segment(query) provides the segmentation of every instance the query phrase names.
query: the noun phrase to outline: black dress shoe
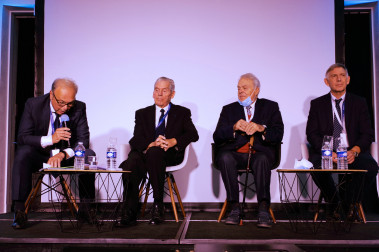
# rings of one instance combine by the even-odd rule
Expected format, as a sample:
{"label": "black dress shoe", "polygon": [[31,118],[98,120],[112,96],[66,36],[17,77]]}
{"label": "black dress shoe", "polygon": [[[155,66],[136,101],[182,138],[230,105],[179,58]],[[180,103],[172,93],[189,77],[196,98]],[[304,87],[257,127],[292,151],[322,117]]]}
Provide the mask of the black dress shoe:
{"label": "black dress shoe", "polygon": [[137,219],[136,214],[134,214],[130,211],[126,211],[122,214],[121,219],[121,220],[116,222],[115,226],[118,227],[126,227],[133,226],[137,225]]}
{"label": "black dress shoe", "polygon": [[163,203],[158,203],[160,204],[154,203],[153,207],[151,211],[151,214],[152,216],[149,222],[149,224],[153,225],[157,225],[163,223],[164,221],[164,207]]}
{"label": "black dress shoe", "polygon": [[14,215],[14,220],[12,226],[15,229],[20,229],[25,228],[27,221],[27,216],[24,211],[18,210],[17,209]]}

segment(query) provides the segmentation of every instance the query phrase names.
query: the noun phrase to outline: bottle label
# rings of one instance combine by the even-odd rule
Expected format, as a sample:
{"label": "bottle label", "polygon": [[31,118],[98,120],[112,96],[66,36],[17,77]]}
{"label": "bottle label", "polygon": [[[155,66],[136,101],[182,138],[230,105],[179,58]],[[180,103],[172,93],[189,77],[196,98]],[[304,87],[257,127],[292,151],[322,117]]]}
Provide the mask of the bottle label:
{"label": "bottle label", "polygon": [[322,156],[332,156],[332,154],[331,150],[322,150]]}
{"label": "bottle label", "polygon": [[85,151],[81,150],[77,150],[76,152],[75,150],[75,157],[84,157],[85,155]]}
{"label": "bottle label", "polygon": [[347,157],[347,152],[345,151],[339,151],[341,152],[337,152],[337,157],[339,158],[343,157]]}
{"label": "bottle label", "polygon": [[107,158],[116,158],[117,156],[117,152],[112,151],[108,151],[107,154]]}

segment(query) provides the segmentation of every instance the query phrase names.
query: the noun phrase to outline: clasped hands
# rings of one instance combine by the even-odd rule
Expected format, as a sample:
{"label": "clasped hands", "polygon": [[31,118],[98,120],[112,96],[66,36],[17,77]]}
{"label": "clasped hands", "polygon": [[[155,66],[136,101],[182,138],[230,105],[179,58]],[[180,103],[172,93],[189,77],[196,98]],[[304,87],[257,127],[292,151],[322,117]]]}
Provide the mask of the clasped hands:
{"label": "clasped hands", "polygon": [[234,123],[233,130],[235,131],[239,131],[237,130],[244,132],[248,135],[252,135],[257,132],[264,132],[265,128],[264,126],[253,122],[248,122],[242,119],[240,119],[235,125]]}
{"label": "clasped hands", "polygon": [[176,145],[177,143],[176,139],[175,138],[167,139],[166,140],[165,136],[159,135],[155,141],[149,144],[148,149],[151,147],[159,147],[163,149],[166,151],[170,148]]}
{"label": "clasped hands", "polygon": [[[52,140],[53,144],[57,143],[62,140],[67,141],[71,138],[71,136],[70,129],[66,127],[62,127],[57,129],[56,130],[52,136]],[[61,152],[60,152],[55,155],[49,158],[48,162],[47,163],[53,167],[59,167],[61,166],[61,162],[64,160],[65,156],[65,154]]]}
{"label": "clasped hands", "polygon": [[[355,160],[355,152],[350,150],[348,151],[347,152],[347,158],[348,164],[350,164],[354,162]],[[337,154],[338,153],[334,152],[332,154],[332,161],[335,163],[337,163]]]}

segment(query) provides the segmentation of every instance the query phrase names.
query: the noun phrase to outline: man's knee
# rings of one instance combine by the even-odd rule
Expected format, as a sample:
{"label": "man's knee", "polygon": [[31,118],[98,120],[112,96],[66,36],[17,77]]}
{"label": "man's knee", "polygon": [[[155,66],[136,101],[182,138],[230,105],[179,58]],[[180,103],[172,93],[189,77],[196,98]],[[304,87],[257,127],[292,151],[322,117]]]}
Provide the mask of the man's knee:
{"label": "man's knee", "polygon": [[153,160],[157,160],[162,159],[164,158],[165,150],[159,147],[150,147],[146,152],[146,159],[148,160],[152,159]]}
{"label": "man's knee", "polygon": [[235,159],[231,151],[222,151],[217,155],[216,160],[217,167],[218,169],[222,169],[222,167],[223,167],[234,164],[235,163]]}
{"label": "man's knee", "polygon": [[262,153],[258,153],[254,154],[254,155],[252,164],[253,168],[263,170],[271,170],[272,166],[272,163],[266,155]]}

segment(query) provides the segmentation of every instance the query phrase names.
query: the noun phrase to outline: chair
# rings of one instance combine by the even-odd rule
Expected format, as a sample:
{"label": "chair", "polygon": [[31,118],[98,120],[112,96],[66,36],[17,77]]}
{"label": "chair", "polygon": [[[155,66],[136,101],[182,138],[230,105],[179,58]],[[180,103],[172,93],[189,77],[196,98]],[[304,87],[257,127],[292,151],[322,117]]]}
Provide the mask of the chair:
{"label": "chair", "polygon": [[[179,164],[174,166],[170,166],[166,167],[166,171],[165,175],[169,191],[169,193],[174,214],[176,222],[179,222],[177,210],[174,195],[175,194],[176,196],[184,218],[186,217],[186,216],[183,204],[175,180],[173,173],[185,167],[188,161],[189,151],[189,146],[191,145],[188,145],[185,150],[184,155],[183,161]],[[150,182],[148,178],[149,177],[145,177],[141,183],[139,195],[140,198],[143,194],[144,189],[145,193],[144,202],[142,206],[141,212],[141,216],[144,216],[147,203],[148,196],[150,195]]]}
{"label": "chair", "polygon": [[[302,158],[309,160],[309,149],[310,145],[307,143],[302,143],[301,146],[301,150]],[[373,142],[370,147],[370,153],[377,163],[378,161],[378,154],[377,143],[375,142]],[[359,216],[363,221],[365,223],[366,223],[366,219],[363,208],[361,203],[358,203],[356,207],[357,207]],[[318,201],[318,203],[319,205],[322,201],[323,197],[322,193],[320,193]],[[318,209],[314,217],[314,221],[317,221],[319,213]],[[377,189],[379,194],[378,181],[378,174],[377,176],[377,181],[376,179],[377,185]]]}
{"label": "chair", "polygon": [[[273,169],[277,168],[280,164],[281,158],[281,143],[275,145],[275,162],[272,169]],[[245,189],[245,187],[253,192],[256,190],[252,187],[256,184],[254,182],[247,184],[241,181],[238,181],[239,184],[242,185],[242,189],[240,191],[246,190]],[[224,216],[226,212],[227,206],[227,200],[225,200],[218,218],[217,222],[220,222],[221,220]],[[212,163],[215,168],[216,166],[215,162],[215,158],[217,155],[217,148],[216,144],[212,143]],[[270,206],[269,211],[269,212],[274,223],[276,223],[276,220],[273,212]],[[241,175],[246,173],[246,168],[240,168],[242,169],[238,169],[238,174]]]}

